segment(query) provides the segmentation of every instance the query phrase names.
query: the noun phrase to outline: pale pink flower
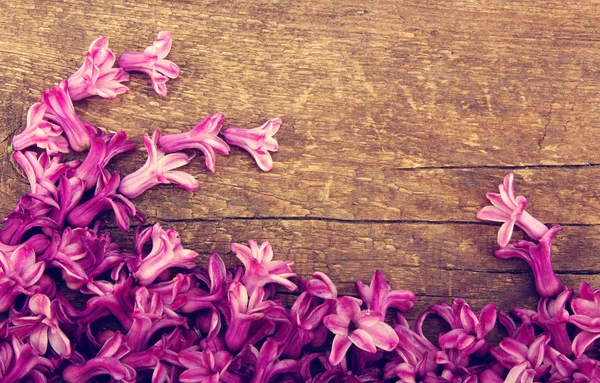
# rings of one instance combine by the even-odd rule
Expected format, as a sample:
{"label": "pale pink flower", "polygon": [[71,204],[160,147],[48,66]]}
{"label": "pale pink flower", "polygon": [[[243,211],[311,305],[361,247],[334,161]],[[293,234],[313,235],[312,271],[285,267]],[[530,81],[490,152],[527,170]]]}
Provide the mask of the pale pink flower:
{"label": "pale pink flower", "polygon": [[69,153],[69,148],[67,140],[62,136],[63,130],[61,127],[44,120],[46,105],[40,102],[32,105],[29,109],[27,115],[27,124],[25,129],[19,134],[14,136],[12,142],[13,149],[18,150],[23,150],[34,145],[45,150],[50,156],[59,153]]}
{"label": "pale pink flower", "polygon": [[272,136],[278,131],[281,124],[282,120],[278,118],[274,118],[269,120],[260,127],[252,129],[243,129],[235,127],[229,127],[222,132],[228,144],[240,147],[249,152],[253,157],[262,171],[271,171],[273,164],[270,152],[276,152],[278,149],[278,141]]}

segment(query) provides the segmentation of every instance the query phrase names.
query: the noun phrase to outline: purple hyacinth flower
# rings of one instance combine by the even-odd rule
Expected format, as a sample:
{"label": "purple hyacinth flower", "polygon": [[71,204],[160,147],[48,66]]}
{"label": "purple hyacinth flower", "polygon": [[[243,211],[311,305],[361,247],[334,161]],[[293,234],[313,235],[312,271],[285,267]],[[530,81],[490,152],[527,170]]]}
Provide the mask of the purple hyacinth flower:
{"label": "purple hyacinth flower", "polygon": [[[164,272],[173,267],[178,267],[190,269],[196,266],[194,262],[199,255],[195,251],[184,249],[178,234],[175,230],[171,229],[163,230],[158,222],[155,225],[140,232],[136,237],[136,242],[135,247],[138,254],[135,262],[131,267],[134,276],[141,285],[148,285],[152,283]],[[144,245],[150,238],[152,242],[152,249],[146,256],[142,249]]]}
{"label": "purple hyacinth flower", "polygon": [[178,77],[180,70],[178,66],[165,58],[169,53],[172,45],[172,36],[170,31],[161,31],[156,39],[151,46],[147,47],[144,52],[122,52],[117,65],[127,71],[134,71],[146,73],[150,78],[152,82],[153,88],[159,95],[166,97],[167,93],[166,82],[170,79]]}
{"label": "purple hyacinth flower", "polygon": [[538,244],[527,241],[522,241],[511,244],[504,248],[495,251],[495,256],[500,259],[517,258],[525,260],[532,269],[535,281],[537,291],[543,297],[552,297],[559,293],[563,290],[563,285],[554,272],[551,264],[552,241],[554,237],[563,228],[557,225],[548,230],[540,239]]}
{"label": "purple hyacinth flower", "polygon": [[26,382],[39,383],[43,383],[48,382],[46,378],[54,368],[54,366],[51,361],[38,355],[31,344],[23,344],[23,342],[15,337],[12,337],[12,343],[0,342],[0,383]]}
{"label": "purple hyacinth flower", "polygon": [[524,197],[520,196],[515,197],[514,190],[514,172],[505,176],[503,184],[499,185],[499,193],[487,193],[487,197],[494,206],[487,206],[481,209],[477,215],[478,219],[497,222],[504,222],[498,234],[498,243],[500,247],[504,247],[508,245],[515,225],[523,229],[528,236],[535,240],[541,239],[548,230],[547,227],[524,210],[528,201]]}
{"label": "purple hyacinth flower", "polygon": [[234,127],[229,127],[222,132],[225,139],[228,144],[240,147],[248,152],[252,155],[260,169],[264,171],[271,171],[273,164],[270,152],[276,152],[278,149],[278,142],[273,136],[279,130],[282,120],[278,118],[274,118],[269,120],[261,126],[253,129],[245,129]]}
{"label": "purple hyacinth flower", "polygon": [[32,295],[38,291],[39,287],[36,285],[42,277],[45,267],[45,262],[36,262],[35,252],[30,246],[25,244],[17,248],[8,255],[0,250],[0,312],[6,312],[12,305],[19,294]]}
{"label": "purple hyacinth flower", "polygon": [[397,290],[391,291],[390,283],[386,280],[381,271],[377,270],[373,275],[370,286],[366,286],[362,281],[356,281],[356,287],[359,294],[362,299],[366,304],[368,309],[380,313],[385,316],[389,307],[393,307],[404,312],[409,311],[413,306],[417,298],[414,293],[406,290]]}
{"label": "purple hyacinth flower", "polygon": [[45,114],[45,118],[53,122],[62,128],[71,148],[76,152],[80,152],[88,148],[90,143],[87,130],[82,120],[77,115],[74,109],[68,90],[68,81],[62,81],[59,85],[42,93],[41,101],[46,107]]}
{"label": "purple hyacinth flower", "polygon": [[141,168],[125,177],[121,183],[119,190],[121,193],[129,198],[133,198],[137,197],[149,189],[160,184],[168,184],[175,183],[189,191],[195,190],[199,185],[195,178],[189,174],[182,171],[173,170],[190,163],[190,159],[185,153],[176,153],[165,155],[165,153],[157,147],[161,135],[158,130],[153,133],[152,138],[144,133],[144,144],[148,154],[147,162]]}
{"label": "purple hyacinth flower", "polygon": [[580,285],[579,292],[579,296],[571,301],[571,306],[573,313],[569,318],[569,322],[573,324],[582,330],[574,339],[572,345],[572,350],[576,357],[582,356],[585,351],[592,347],[593,343],[600,337],[600,289],[592,289],[588,282],[584,282]]}
{"label": "purple hyacinth flower", "polygon": [[196,149],[203,152],[207,169],[211,172],[215,172],[215,151],[220,154],[225,155],[229,154],[230,149],[226,142],[218,136],[222,127],[224,119],[224,115],[220,113],[207,116],[189,132],[174,134],[163,135],[159,141],[159,145],[166,153],[170,153],[190,149]]}
{"label": "purple hyacinth flower", "polygon": [[186,368],[180,376],[179,379],[181,383],[211,383],[215,382],[232,383],[241,383],[242,379],[238,376],[227,371],[227,370],[233,359],[232,355],[228,352],[223,350],[219,351],[214,351],[208,348],[203,351],[198,351],[192,348],[181,351],[178,356],[178,361]]}
{"label": "purple hyacinth flower", "polygon": [[14,136],[12,140],[12,147],[16,150],[23,150],[34,145],[41,149],[45,149],[48,155],[54,155],[58,153],[69,153],[69,148],[67,140],[62,135],[64,129],[43,119],[46,111],[46,105],[42,103],[35,103],[29,109],[27,115],[27,124],[25,129],[19,134]]}
{"label": "purple hyacinth flower", "polygon": [[335,335],[329,360],[331,364],[335,365],[339,364],[352,344],[370,353],[375,353],[378,348],[385,351],[391,351],[397,347],[399,340],[397,335],[391,327],[383,321],[383,316],[379,313],[366,310],[360,311],[361,300],[353,297],[339,297],[335,309],[336,313],[327,316],[323,319],[323,323]]}
{"label": "purple hyacinth flower", "polygon": [[284,382],[280,378],[276,380],[274,378],[280,375],[295,372],[300,370],[301,366],[299,362],[291,359],[278,360],[282,352],[280,345],[273,338],[269,338],[263,344],[259,352],[252,346],[250,346],[251,350],[256,357],[255,373],[250,383],[259,383],[277,381]]}
{"label": "purple hyacinth flower", "polygon": [[270,242],[265,242],[259,247],[256,241],[248,240],[249,247],[236,243],[230,244],[231,251],[235,253],[238,259],[243,263],[245,270],[242,282],[248,291],[249,296],[258,287],[263,287],[268,284],[273,283],[282,285],[292,292],[298,287],[288,279],[296,276],[291,269],[293,262],[273,261],[273,251]]}
{"label": "purple hyacinth flower", "polygon": [[96,95],[104,98],[113,99],[119,94],[127,92],[128,88],[120,83],[129,81],[129,74],[124,70],[120,68],[113,68],[115,60],[115,55],[108,47],[108,39],[102,36],[92,42],[86,55],[83,65],[74,73],[68,79],[68,90],[72,100],[77,100]]}

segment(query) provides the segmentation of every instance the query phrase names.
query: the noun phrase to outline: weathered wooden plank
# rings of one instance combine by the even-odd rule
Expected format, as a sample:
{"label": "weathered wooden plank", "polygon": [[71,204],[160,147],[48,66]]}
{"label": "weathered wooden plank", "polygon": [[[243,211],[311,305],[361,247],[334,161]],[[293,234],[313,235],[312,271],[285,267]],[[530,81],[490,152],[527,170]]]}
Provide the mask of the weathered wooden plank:
{"label": "weathered wooden plank", "polygon": [[554,2],[550,7],[522,2],[453,3],[451,7],[440,2],[323,2],[307,5],[290,3],[254,4],[238,1],[226,6],[214,3],[160,3],[145,1],[118,4],[41,1],[8,2],[0,19],[4,27],[0,33],[2,98],[20,94],[12,100],[20,106],[2,114],[21,112],[39,97],[39,91],[68,76],[80,65],[82,54],[91,40],[103,32],[109,35],[115,51],[143,48],[159,29],[172,29],[175,39],[171,58],[182,66],[182,77],[169,83],[170,99],[162,101],[152,92],[145,77],[134,75],[130,93],[113,102],[92,99],[78,108],[88,121],[114,130],[124,129],[138,135],[147,129],[166,128],[170,131],[190,128],[208,112],[222,110],[233,124],[250,126],[278,114],[287,122],[280,135],[282,150],[277,156],[276,171],[294,177],[307,170],[327,169],[330,174],[359,174],[382,162],[398,167],[600,163],[597,106],[600,100],[597,89],[598,4]]}

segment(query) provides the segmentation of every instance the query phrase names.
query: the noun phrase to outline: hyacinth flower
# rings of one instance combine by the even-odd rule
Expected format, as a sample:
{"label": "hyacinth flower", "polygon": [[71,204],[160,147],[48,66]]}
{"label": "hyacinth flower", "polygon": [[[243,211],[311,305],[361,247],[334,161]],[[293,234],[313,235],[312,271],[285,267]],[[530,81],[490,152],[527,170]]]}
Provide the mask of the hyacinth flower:
{"label": "hyacinth flower", "polygon": [[46,235],[42,234],[35,234],[29,238],[21,244],[13,245],[8,245],[0,242],[0,252],[4,253],[6,256],[10,257],[12,253],[20,247],[25,245],[29,247],[34,250],[35,254],[42,254],[49,247],[50,241]]}
{"label": "hyacinth flower", "polygon": [[207,169],[211,172],[215,172],[215,151],[220,154],[225,155],[229,154],[230,149],[226,142],[218,136],[221,130],[224,119],[224,115],[220,113],[206,116],[203,120],[190,131],[185,133],[171,134],[164,135],[160,138],[159,145],[166,153],[170,153],[188,149],[196,149],[203,152]]}
{"label": "hyacinth flower", "polygon": [[574,362],[577,366],[578,370],[574,372],[572,376],[574,383],[600,382],[600,363],[598,360],[590,358],[584,355],[574,360]]}
{"label": "hyacinth flower", "polygon": [[[194,262],[198,255],[195,251],[184,249],[178,234],[175,230],[171,229],[163,230],[158,222],[151,227],[145,229],[138,234],[135,239],[135,248],[138,254],[134,264],[131,267],[134,276],[141,285],[148,285],[152,283],[164,272],[173,267],[178,267],[190,269],[196,266]],[[152,242],[152,248],[149,254],[144,254],[142,248],[149,238]]]}
{"label": "hyacinth flower", "polygon": [[192,277],[188,274],[177,274],[172,280],[152,284],[147,287],[150,294],[156,294],[161,302],[163,307],[163,311],[169,316],[177,316],[176,311],[183,311],[182,308],[188,301],[187,295],[192,286]]}
{"label": "hyacinth flower", "polygon": [[380,313],[385,316],[389,307],[393,307],[404,312],[409,311],[413,306],[417,298],[414,293],[406,290],[397,290],[391,291],[391,287],[389,282],[385,278],[381,271],[377,270],[373,275],[370,286],[366,286],[362,281],[356,281],[356,287],[359,294],[362,299],[366,304],[368,309]]}
{"label": "hyacinth flower", "polygon": [[181,351],[178,356],[178,362],[186,368],[180,376],[179,379],[181,383],[210,383],[214,382],[233,383],[241,383],[242,379],[238,376],[227,371],[227,370],[233,359],[232,355],[226,351],[214,351],[208,348],[203,351],[199,351],[193,348]]}
{"label": "hyacinth flower", "polygon": [[524,210],[527,203],[525,197],[519,196],[515,197],[514,190],[514,172],[505,176],[503,184],[499,185],[499,193],[487,193],[486,196],[494,206],[487,206],[481,209],[477,214],[477,218],[483,220],[497,222],[504,222],[498,233],[498,243],[500,247],[504,247],[508,245],[515,225],[521,228],[531,238],[535,240],[541,239],[548,230],[544,224],[533,217],[529,213]]}
{"label": "hyacinth flower", "polygon": [[310,280],[304,281],[303,288],[312,296],[321,298],[327,300],[337,300],[337,290],[335,286],[329,277],[325,274],[321,272],[314,272]]}
{"label": "hyacinth flower", "polygon": [[250,296],[244,285],[238,282],[232,282],[229,289],[228,298],[230,306],[230,318],[225,336],[225,341],[230,351],[235,352],[240,350],[244,344],[253,343],[252,339],[260,340],[265,335],[275,330],[274,322],[289,322],[284,309],[279,301],[265,300],[265,293],[263,287],[257,287]]}
{"label": "hyacinth flower", "polygon": [[74,151],[79,152],[87,149],[90,143],[87,130],[82,120],[77,115],[74,109],[68,90],[68,85],[67,81],[62,81],[59,85],[42,93],[41,101],[46,107],[45,113],[44,117],[53,122],[61,127],[67,139],[70,146]]}
{"label": "hyacinth flower", "polygon": [[288,279],[296,276],[291,269],[293,262],[273,261],[273,251],[270,242],[264,242],[260,247],[255,240],[248,240],[249,246],[233,243],[230,246],[231,251],[236,254],[237,258],[243,263],[245,270],[242,282],[248,291],[249,296],[258,287],[263,287],[268,284],[273,283],[281,285],[292,291],[296,290],[297,286]]}
{"label": "hyacinth flower", "polygon": [[545,298],[541,298],[538,304],[537,311],[522,309],[517,309],[513,310],[520,316],[525,315],[533,323],[541,327],[551,335],[551,343],[555,349],[566,356],[570,356],[572,352],[571,347],[571,340],[568,333],[566,324],[569,322],[569,313],[565,307],[572,295],[574,291],[569,289],[560,293],[556,299]]}
{"label": "hyacinth flower", "polygon": [[591,348],[594,343],[600,336],[600,301],[600,289],[592,289],[588,282],[584,282],[580,285],[579,292],[579,296],[571,301],[571,307],[574,314],[569,317],[569,322],[573,324],[582,330],[574,339],[572,343],[572,350],[576,357],[580,357],[587,350]]}
{"label": "hyacinth flower", "polygon": [[424,378],[429,373],[435,373],[440,367],[435,360],[435,355],[440,349],[434,345],[425,337],[410,329],[406,319],[398,313],[395,317],[397,323],[392,327],[398,336],[399,342],[396,351],[401,359],[391,362],[385,377],[390,379],[396,375],[403,382],[415,382]]}
{"label": "hyacinth flower", "polygon": [[28,306],[33,316],[16,317],[12,319],[13,327],[9,328],[10,333],[20,339],[29,338],[29,342],[39,354],[45,354],[49,345],[58,355],[69,358],[71,354],[71,345],[69,339],[61,329],[59,325],[55,310],[52,309],[51,301],[46,295],[40,294],[35,294],[29,300]]}
{"label": "hyacinth flower", "polygon": [[35,152],[30,151],[22,152],[18,151],[13,154],[13,158],[24,171],[30,184],[30,191],[32,195],[53,196],[57,193],[55,184],[64,173],[70,168],[79,164],[77,162],[65,163],[61,163],[61,155],[51,156],[46,153],[41,153],[38,158]]}
{"label": "hyacinth flower", "polygon": [[330,331],[335,334],[329,360],[331,364],[335,365],[339,364],[352,344],[370,353],[375,353],[378,348],[385,351],[391,351],[398,345],[399,339],[397,335],[391,327],[383,321],[383,316],[379,313],[366,310],[360,311],[361,300],[356,298],[343,296],[337,299],[335,314],[328,315],[322,321]]}
{"label": "hyacinth flower", "polygon": [[283,374],[295,372],[300,370],[301,366],[299,362],[291,359],[278,360],[281,354],[281,347],[273,338],[269,338],[263,344],[259,352],[252,346],[250,346],[252,352],[256,357],[255,372],[250,383],[258,383],[276,381],[282,381],[281,378],[275,380],[274,378]]}
{"label": "hyacinth flower", "polygon": [[141,215],[137,214],[135,206],[125,197],[117,192],[120,181],[120,175],[115,171],[112,176],[107,170],[103,169],[97,183],[96,189],[93,197],[87,201],[74,208],[67,216],[67,220],[71,226],[80,227],[87,227],[95,220],[98,215],[109,210],[114,210],[117,225],[121,231],[125,232],[129,229],[130,221],[130,215],[142,219]]}
{"label": "hyacinth flower", "polygon": [[[87,324],[89,334],[90,330],[93,323],[111,314],[116,318],[124,329],[128,330],[132,327],[133,321],[132,316],[135,305],[133,290],[133,279],[131,278],[122,278],[114,284],[103,281],[97,281],[93,284],[88,285],[90,292],[96,295],[88,300],[86,308],[84,312],[77,315],[81,319],[81,323]],[[93,336],[89,338],[93,343],[95,339]]]}
{"label": "hyacinth flower", "polygon": [[154,334],[162,329],[175,326],[184,325],[187,323],[187,318],[178,316],[176,317],[170,317],[164,314],[161,300],[159,294],[150,294],[147,288],[143,286],[137,286],[135,293],[135,304],[132,316],[132,324],[126,336],[127,342],[132,351],[138,352],[146,349],[150,339]]}
{"label": "hyacinth flower", "polygon": [[83,365],[71,365],[66,367],[63,372],[62,378],[69,383],[83,383],[90,382],[95,377],[103,375],[109,375],[113,380],[124,383],[135,383],[137,375],[135,370],[131,367],[121,362],[121,359],[130,352],[130,349],[121,333],[117,332],[106,341],[98,353],[94,358],[87,360]]}
{"label": "hyacinth flower", "polygon": [[120,57],[117,65],[128,72],[133,71],[146,73],[150,78],[152,82],[153,88],[160,96],[166,97],[167,93],[166,83],[169,79],[173,79],[178,77],[180,70],[178,66],[165,58],[170,52],[172,44],[172,36],[170,31],[160,31],[156,40],[142,52],[123,52]]}
{"label": "hyacinth flower", "polygon": [[563,285],[554,272],[551,261],[552,241],[554,237],[563,228],[557,225],[548,230],[540,239],[538,244],[527,241],[522,241],[511,244],[507,247],[496,250],[494,254],[499,259],[519,258],[525,260],[532,269],[537,291],[543,297],[552,297],[559,293],[563,290]]}
{"label": "hyacinth flower", "polygon": [[41,383],[47,381],[48,373],[54,369],[53,364],[47,359],[39,356],[31,344],[25,344],[16,337],[12,337],[11,343],[0,342],[0,383],[29,382]]}
{"label": "hyacinth flower", "polygon": [[32,197],[25,195],[19,200],[14,210],[4,217],[3,221],[4,225],[0,230],[0,242],[7,245],[17,245],[23,242],[23,238],[27,232],[31,229],[40,227],[43,230],[55,230],[60,228],[55,221],[46,216],[51,211],[52,207],[41,201]]}
{"label": "hyacinth flower", "polygon": [[113,68],[115,60],[115,55],[108,47],[108,39],[102,36],[92,42],[86,55],[83,65],[74,73],[68,79],[68,88],[69,94],[72,100],[80,100],[84,98],[96,95],[104,98],[113,99],[119,94],[127,92],[128,88],[120,83],[129,81],[129,74],[121,68]]}
{"label": "hyacinth flower", "polygon": [[38,102],[32,105],[29,109],[27,115],[27,124],[25,129],[20,133],[14,136],[12,140],[12,146],[14,150],[23,150],[29,147],[34,146],[46,150],[47,155],[54,155],[58,153],[69,153],[69,148],[67,140],[62,136],[63,130],[61,127],[44,120],[46,105]]}
{"label": "hyacinth flower", "polygon": [[282,122],[281,118],[274,118],[269,120],[261,126],[253,129],[244,129],[231,126],[222,132],[226,142],[231,145],[237,146],[247,151],[252,155],[260,169],[264,171],[271,171],[273,164],[270,152],[276,152],[278,149],[278,142],[273,136],[279,129]]}
{"label": "hyacinth flower", "polygon": [[36,285],[42,277],[45,267],[45,262],[36,262],[35,251],[29,245],[25,244],[17,248],[8,255],[0,250],[0,312],[5,312],[12,306],[15,300],[20,294],[32,295],[40,288]]}
{"label": "hyacinth flower", "polygon": [[545,358],[547,349],[549,348],[550,335],[546,333],[536,336],[532,325],[525,322],[510,338],[506,338],[499,343],[499,346],[493,347],[489,350],[495,359],[504,367],[510,370],[505,381],[514,382],[524,382],[536,380],[550,371],[552,367]]}
{"label": "hyacinth flower", "polygon": [[208,287],[208,291],[198,286],[191,286],[186,293],[186,303],[181,308],[181,312],[190,313],[201,309],[212,308],[214,303],[221,301],[227,297],[228,288],[228,284],[226,280],[226,271],[224,262],[217,253],[212,253],[209,257],[208,265],[207,269],[196,273],[196,278]]}
{"label": "hyacinth flower", "polygon": [[165,155],[165,153],[157,147],[161,134],[157,129],[151,137],[144,133],[144,144],[148,154],[147,161],[141,168],[125,177],[120,184],[119,191],[129,198],[133,198],[137,197],[149,189],[160,184],[168,184],[175,183],[182,187],[188,191],[193,191],[199,186],[198,182],[189,174],[182,171],[173,170],[189,163],[191,159],[185,153],[176,153]]}
{"label": "hyacinth flower", "polygon": [[84,181],[76,177],[68,178],[65,176],[61,176],[57,189],[56,202],[58,207],[55,206],[49,217],[61,227],[64,227],[64,222],[71,211],[75,208],[82,198],[85,191],[85,185]]}
{"label": "hyacinth flower", "polygon": [[462,299],[456,299],[451,307],[444,303],[439,305],[432,306],[417,319],[415,323],[415,330],[421,337],[425,337],[423,333],[423,325],[426,318],[429,314],[436,314],[446,321],[451,327],[450,331],[440,336],[438,341],[440,346],[445,349],[455,349],[459,351],[459,357],[464,358],[476,352],[480,354],[488,350],[488,346],[485,336],[494,328],[497,316],[495,304],[488,304],[478,313],[474,313],[469,305]]}
{"label": "hyacinth flower", "polygon": [[54,233],[53,242],[58,242],[53,253],[45,255],[49,258],[49,266],[60,268],[63,279],[70,290],[80,290],[95,277],[113,268],[124,261],[118,244],[112,242],[110,232],[98,235],[96,231],[86,228],[74,228],[66,227],[61,235]]}

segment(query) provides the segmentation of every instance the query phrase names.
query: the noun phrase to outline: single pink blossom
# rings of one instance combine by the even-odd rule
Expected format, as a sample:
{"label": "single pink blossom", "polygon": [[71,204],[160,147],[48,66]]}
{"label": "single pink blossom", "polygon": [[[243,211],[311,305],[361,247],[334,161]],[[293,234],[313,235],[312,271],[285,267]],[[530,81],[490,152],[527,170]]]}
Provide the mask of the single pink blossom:
{"label": "single pink blossom", "polygon": [[40,294],[34,294],[29,301],[29,308],[33,316],[16,317],[12,319],[13,327],[10,328],[10,332],[20,339],[29,338],[29,342],[39,354],[45,354],[49,343],[53,350],[60,355],[67,358],[71,357],[71,345],[68,338],[59,326],[55,311],[52,307],[50,299],[46,295]]}
{"label": "single pink blossom", "polygon": [[391,291],[390,283],[386,280],[382,272],[378,270],[373,275],[370,286],[366,286],[362,281],[356,281],[356,287],[358,292],[362,299],[366,304],[368,309],[380,313],[384,316],[386,315],[388,308],[392,307],[405,312],[410,310],[413,306],[417,298],[414,293],[406,290],[395,290]]}
{"label": "single pink blossom", "polygon": [[172,36],[170,31],[161,31],[156,39],[151,46],[147,47],[144,52],[122,52],[117,65],[127,71],[136,71],[146,73],[150,78],[152,82],[153,88],[159,95],[166,97],[167,93],[166,82],[170,79],[178,77],[180,70],[178,66],[165,58],[170,52],[172,44]]}
{"label": "single pink blossom", "polygon": [[243,129],[235,127],[229,127],[222,132],[228,144],[240,147],[249,152],[253,157],[262,171],[271,171],[273,164],[270,152],[276,152],[278,149],[278,141],[272,136],[278,131],[282,121],[280,118],[274,118],[269,120],[260,127],[251,129]]}
{"label": "single pink blossom", "polygon": [[346,353],[352,344],[370,353],[375,353],[378,348],[385,351],[392,351],[398,345],[399,339],[397,335],[391,327],[383,321],[383,316],[379,313],[373,312],[369,310],[360,311],[361,300],[356,298],[344,296],[337,299],[336,313],[326,316],[322,321],[328,329],[335,334],[329,360],[331,364],[336,365],[342,362]]}
{"label": "single pink blossom", "polygon": [[90,144],[88,133],[83,121],[78,117],[74,109],[68,90],[68,85],[67,81],[62,81],[59,85],[42,93],[41,101],[46,107],[45,113],[44,117],[58,125],[62,128],[70,146],[75,152],[80,152],[88,148]]}
{"label": "single pink blossom", "polygon": [[72,100],[77,100],[96,95],[104,98],[113,99],[119,94],[127,92],[128,88],[120,83],[129,81],[129,74],[121,68],[113,68],[115,60],[115,55],[108,47],[108,39],[102,36],[92,42],[86,55],[83,65],[73,74],[68,79],[68,89]]}
{"label": "single pink blossom", "polygon": [[8,255],[0,250],[0,312],[6,312],[13,304],[19,294],[33,295],[39,288],[36,284],[41,279],[45,269],[45,262],[36,262],[36,258],[34,250],[28,245],[24,244],[17,248]]}
{"label": "single pink blossom", "polygon": [[[164,272],[172,267],[178,267],[191,269],[196,266],[194,262],[198,255],[195,251],[184,249],[181,243],[178,233],[172,229],[163,230],[158,222],[151,227],[147,228],[136,236],[136,248],[138,255],[134,265],[132,265],[133,275],[141,285],[148,285],[152,283]],[[152,242],[152,248],[149,254],[146,255],[142,250],[143,246],[149,238]]]}
{"label": "single pink blossom", "polygon": [[535,240],[541,239],[548,230],[544,224],[533,217],[524,210],[527,203],[525,197],[519,196],[515,197],[514,190],[514,172],[505,176],[503,184],[499,185],[499,193],[487,193],[487,197],[494,206],[487,206],[481,209],[477,215],[478,219],[497,222],[503,222],[498,234],[498,243],[501,248],[507,246],[511,238],[514,226],[516,225],[525,231],[528,236]]}
{"label": "single pink blossom", "polygon": [[146,133],[144,136],[144,143],[148,156],[146,163],[139,169],[123,178],[120,184],[119,191],[128,198],[136,198],[147,190],[157,185],[175,183],[189,191],[195,190],[199,185],[195,178],[189,174],[182,171],[173,170],[189,163],[190,159],[185,153],[176,153],[165,155],[165,153],[157,147],[161,134],[157,129],[153,134],[151,139]]}
{"label": "single pink blossom", "polygon": [[62,135],[64,129],[43,119],[46,111],[46,105],[40,102],[32,105],[29,109],[27,115],[27,124],[25,129],[19,134],[14,136],[12,142],[13,149],[18,150],[23,150],[33,145],[46,150],[47,155],[53,155],[59,153],[69,153],[69,148],[67,140]]}
{"label": "single pink blossom", "polygon": [[291,271],[292,261],[287,262],[283,261],[273,260],[273,251],[270,242],[265,242],[259,247],[256,241],[248,240],[249,247],[238,243],[233,243],[230,245],[231,251],[235,253],[238,259],[243,263],[245,270],[242,282],[247,289],[250,295],[256,287],[263,287],[268,284],[273,283],[281,285],[292,291],[296,290],[297,286],[289,280],[297,275]]}
{"label": "single pink blossom", "polygon": [[178,360],[186,369],[180,376],[181,383],[211,383],[215,382],[232,383],[241,383],[242,379],[238,376],[227,371],[227,370],[233,359],[230,353],[224,350],[218,351],[214,351],[208,348],[201,352],[193,348],[181,350],[178,356]]}
{"label": "single pink blossom", "polygon": [[164,135],[160,138],[159,145],[166,153],[170,153],[188,149],[196,149],[204,152],[206,167],[211,172],[215,172],[215,151],[220,154],[225,155],[229,154],[230,149],[226,142],[218,136],[220,132],[224,119],[224,115],[220,113],[216,113],[211,116],[207,116],[189,132]]}

